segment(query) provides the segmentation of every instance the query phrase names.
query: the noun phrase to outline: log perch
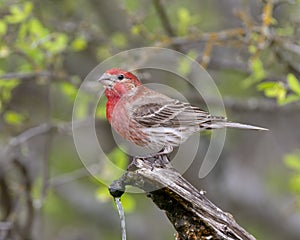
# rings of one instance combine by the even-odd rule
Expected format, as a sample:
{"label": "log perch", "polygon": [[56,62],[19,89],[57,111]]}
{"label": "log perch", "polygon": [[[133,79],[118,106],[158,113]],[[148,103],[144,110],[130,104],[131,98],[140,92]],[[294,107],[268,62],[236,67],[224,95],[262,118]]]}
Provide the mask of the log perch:
{"label": "log perch", "polygon": [[180,175],[171,165],[168,161],[167,156],[163,156],[161,160],[157,159],[141,159],[137,158],[132,161],[127,170],[121,177],[113,182],[109,188],[111,195],[115,197],[120,197],[125,191],[127,185],[135,186],[143,190],[161,210],[164,210],[168,218],[176,230],[176,240],[207,239],[246,240],[255,240],[255,238],[236,223],[232,215],[221,210],[208,200],[203,191],[199,191]]}

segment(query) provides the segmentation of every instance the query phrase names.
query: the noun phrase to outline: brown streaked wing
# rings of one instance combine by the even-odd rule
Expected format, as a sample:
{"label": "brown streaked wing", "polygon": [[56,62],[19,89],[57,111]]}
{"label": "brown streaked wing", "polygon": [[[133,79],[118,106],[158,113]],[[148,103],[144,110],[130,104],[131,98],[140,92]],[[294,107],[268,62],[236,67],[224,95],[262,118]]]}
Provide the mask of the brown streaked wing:
{"label": "brown streaked wing", "polygon": [[148,127],[171,127],[188,126],[192,126],[199,125],[203,123],[207,123],[215,119],[210,114],[202,110],[187,103],[184,103],[177,100],[173,100],[171,101],[167,101],[163,103],[149,103],[141,105],[134,109],[132,115],[133,119],[143,126]]}

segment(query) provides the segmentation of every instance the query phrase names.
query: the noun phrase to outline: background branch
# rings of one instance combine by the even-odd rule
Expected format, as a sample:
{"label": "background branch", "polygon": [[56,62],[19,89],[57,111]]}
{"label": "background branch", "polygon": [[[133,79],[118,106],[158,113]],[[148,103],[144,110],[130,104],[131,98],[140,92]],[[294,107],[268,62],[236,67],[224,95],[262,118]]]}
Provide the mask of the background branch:
{"label": "background branch", "polygon": [[169,37],[174,37],[176,35],[172,27],[166,12],[161,0],[153,0],[153,3],[156,10],[159,18],[161,22],[162,26],[166,33]]}
{"label": "background branch", "polygon": [[21,175],[23,181],[25,198],[27,213],[26,220],[24,221],[24,225],[21,228],[21,234],[24,240],[31,239],[31,232],[34,219],[34,211],[33,200],[31,195],[32,185],[28,170],[26,165],[23,164],[18,158],[14,159],[14,163],[18,169]]}
{"label": "background branch", "polygon": [[51,72],[47,71],[42,71],[38,72],[33,72],[29,73],[17,72],[8,73],[0,75],[0,79],[3,80],[19,79],[20,80],[27,80],[38,77],[49,77],[51,76]]}

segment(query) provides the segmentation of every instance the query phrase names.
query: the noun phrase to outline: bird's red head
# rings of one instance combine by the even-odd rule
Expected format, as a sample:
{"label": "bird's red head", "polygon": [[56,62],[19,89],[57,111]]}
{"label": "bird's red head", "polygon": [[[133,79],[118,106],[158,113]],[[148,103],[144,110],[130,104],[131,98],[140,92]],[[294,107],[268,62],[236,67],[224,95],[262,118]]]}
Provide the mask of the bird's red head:
{"label": "bird's red head", "polygon": [[120,97],[125,94],[129,92],[137,87],[141,85],[141,83],[135,75],[130,72],[117,68],[113,68],[108,70],[100,77],[99,81],[105,88],[105,93],[107,97],[112,96],[118,96]]}
{"label": "bird's red head", "polygon": [[116,105],[119,101],[125,94],[134,93],[137,88],[142,85],[142,84],[135,75],[127,71],[121,70],[123,69],[114,68],[108,70],[100,77],[99,82],[104,86],[105,90],[105,94],[108,99],[106,107],[106,115],[109,122],[110,122]]}

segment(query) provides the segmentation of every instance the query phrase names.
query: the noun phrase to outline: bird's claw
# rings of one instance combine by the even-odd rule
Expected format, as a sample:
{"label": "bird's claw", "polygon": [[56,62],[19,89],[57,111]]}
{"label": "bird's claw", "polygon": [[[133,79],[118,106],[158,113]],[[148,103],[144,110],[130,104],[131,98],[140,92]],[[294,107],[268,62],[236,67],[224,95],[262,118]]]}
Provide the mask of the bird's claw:
{"label": "bird's claw", "polygon": [[161,167],[169,163],[169,161],[168,154],[169,154],[173,151],[173,147],[169,146],[170,147],[165,147],[161,150],[159,152],[142,156],[134,156],[133,158],[133,162],[137,160],[138,159],[151,162],[151,170],[152,172],[155,167]]}

